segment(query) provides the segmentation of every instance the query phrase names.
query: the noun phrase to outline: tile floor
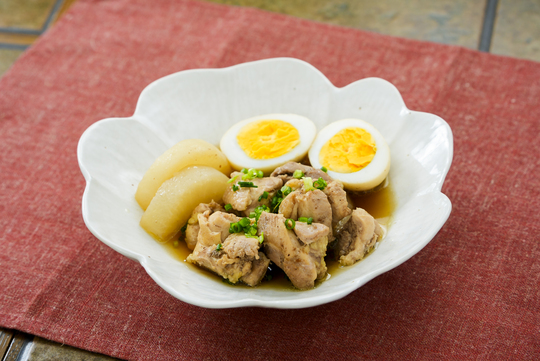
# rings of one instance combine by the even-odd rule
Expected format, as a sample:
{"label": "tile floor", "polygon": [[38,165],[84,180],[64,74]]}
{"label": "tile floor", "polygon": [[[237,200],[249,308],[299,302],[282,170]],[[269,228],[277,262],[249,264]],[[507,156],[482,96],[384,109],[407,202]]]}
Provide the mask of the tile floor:
{"label": "tile floor", "polygon": [[[540,0],[410,0],[406,2],[398,0],[380,0],[376,2],[368,0],[208,0],[217,3],[241,6],[248,6],[298,17],[397,36],[462,46],[479,50],[482,38],[487,39],[483,50],[496,54],[540,61]],[[22,53],[44,32],[51,27],[77,0],[0,0],[0,76],[4,74]],[[488,4],[494,7],[493,16],[485,16]],[[488,25],[487,32],[482,33],[484,23]]]}
{"label": "tile floor", "polygon": [[[367,0],[209,0],[216,3],[240,6],[247,6],[318,21],[396,36],[455,45],[492,52],[496,54],[540,61],[540,0],[410,0],[406,2],[399,0],[380,0],[376,2]],[[35,40],[55,23],[78,0],[0,0],[0,78]],[[111,360],[111,358],[64,346],[22,333],[0,329],[0,355],[3,360],[85,360]]]}

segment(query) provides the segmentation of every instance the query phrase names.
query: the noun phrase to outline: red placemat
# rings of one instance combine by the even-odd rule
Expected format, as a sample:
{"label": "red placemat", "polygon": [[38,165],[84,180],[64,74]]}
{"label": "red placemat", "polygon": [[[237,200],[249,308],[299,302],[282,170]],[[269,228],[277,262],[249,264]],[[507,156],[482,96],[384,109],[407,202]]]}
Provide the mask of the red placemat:
{"label": "red placemat", "polygon": [[[540,353],[540,206],[540,126],[540,64],[442,45],[395,38],[302,20],[246,8],[235,8],[194,1],[79,1],[69,13],[27,52],[0,81],[0,242],[3,251],[0,257],[0,326],[14,328],[70,345],[126,359],[298,360],[325,359],[535,359]],[[410,109],[435,113],[449,122],[454,134],[454,161],[443,190],[454,204],[451,218],[430,244],[408,262],[368,283],[342,300],[311,309],[283,310],[252,308],[217,310],[203,309],[178,301],[157,286],[138,264],[114,252],[91,235],[82,222],[80,201],[85,184],[75,157],[78,138],[89,125],[105,117],[132,115],[140,91],[149,83],[165,75],[188,68],[221,67],[279,55],[300,58],[320,69],[338,87],[371,75],[384,78],[396,85]]]}

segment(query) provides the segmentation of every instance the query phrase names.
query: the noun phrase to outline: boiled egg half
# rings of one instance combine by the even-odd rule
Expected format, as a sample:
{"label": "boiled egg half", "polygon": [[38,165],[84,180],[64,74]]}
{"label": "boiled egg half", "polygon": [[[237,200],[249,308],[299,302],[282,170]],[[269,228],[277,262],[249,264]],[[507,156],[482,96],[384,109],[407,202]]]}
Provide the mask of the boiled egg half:
{"label": "boiled egg half", "polygon": [[226,132],[222,138],[220,144],[221,151],[225,154],[233,168],[237,170],[254,168],[263,171],[266,175],[276,168],[290,161],[298,161],[305,157],[316,135],[316,127],[310,119],[299,115],[291,114],[267,114],[246,119],[237,123]]}
{"label": "boiled egg half", "polygon": [[346,190],[354,191],[364,191],[372,189],[382,183],[387,176],[390,168],[390,150],[384,138],[376,128],[363,120],[355,119],[344,119],[330,124],[319,132],[309,151],[309,160],[314,168],[326,168],[329,175],[333,178],[342,182]]}

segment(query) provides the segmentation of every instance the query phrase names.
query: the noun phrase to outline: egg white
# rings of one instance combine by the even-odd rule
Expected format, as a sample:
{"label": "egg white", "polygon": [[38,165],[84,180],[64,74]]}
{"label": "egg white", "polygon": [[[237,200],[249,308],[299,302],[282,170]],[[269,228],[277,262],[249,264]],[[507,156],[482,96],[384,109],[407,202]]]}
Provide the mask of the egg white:
{"label": "egg white", "polygon": [[319,132],[309,151],[309,159],[313,167],[320,169],[322,165],[319,160],[319,156],[322,148],[334,135],[343,129],[347,128],[356,127],[363,129],[370,133],[376,145],[376,152],[374,157],[370,163],[364,168],[356,172],[348,173],[340,173],[329,170],[327,172],[332,178],[341,181],[347,190],[356,191],[363,191],[372,189],[382,183],[389,173],[390,167],[390,150],[384,138],[378,130],[370,124],[362,120],[349,118],[334,122],[328,125]]}
{"label": "egg white", "polygon": [[[220,142],[220,149],[227,157],[232,167],[236,170],[254,168],[262,171],[266,174],[270,173],[276,168],[290,161],[298,161],[304,158],[307,154],[309,149],[315,138],[317,131],[315,124],[309,119],[300,115],[290,114],[268,114],[252,117],[238,122],[225,133]],[[280,120],[288,123],[298,130],[300,143],[287,153],[275,158],[267,159],[254,159],[248,156],[242,149],[238,143],[237,139],[237,135],[243,127],[253,122],[261,121],[264,120]]]}

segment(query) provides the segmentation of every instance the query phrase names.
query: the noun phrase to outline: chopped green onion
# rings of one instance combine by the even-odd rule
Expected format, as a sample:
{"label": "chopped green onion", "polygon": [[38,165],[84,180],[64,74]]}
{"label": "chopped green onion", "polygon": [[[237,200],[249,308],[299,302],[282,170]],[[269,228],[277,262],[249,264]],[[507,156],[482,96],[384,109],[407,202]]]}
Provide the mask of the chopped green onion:
{"label": "chopped green onion", "polygon": [[248,180],[256,178],[262,178],[264,177],[264,173],[260,170],[259,170],[252,168],[251,168],[248,170],[244,168],[243,170],[242,168],[242,173],[244,173],[242,176],[242,180]]}
{"label": "chopped green onion", "polygon": [[311,217],[307,218],[309,217],[300,217],[298,220],[298,221],[306,223],[309,225],[311,225],[313,221],[313,218]]}
{"label": "chopped green onion", "polygon": [[233,178],[229,179],[227,183],[232,183],[237,179],[238,175],[234,176]]}
{"label": "chopped green onion", "polygon": [[262,199],[267,199],[269,194],[267,191],[264,191],[263,193],[258,199],[259,203]]}
{"label": "chopped green onion", "polygon": [[311,177],[304,177],[303,179],[304,183],[304,187],[305,191],[310,191],[316,189],[313,186],[313,182]]}
{"label": "chopped green onion", "polygon": [[304,173],[300,170],[295,170],[293,174],[293,178],[300,179],[304,176]]}
{"label": "chopped green onion", "polygon": [[249,217],[250,218],[256,218],[256,213],[254,212],[250,212]]}
{"label": "chopped green onion", "polygon": [[261,232],[261,235],[259,237],[259,243],[262,244],[264,240],[264,232]]}
{"label": "chopped green onion", "polygon": [[252,236],[255,236],[257,233],[257,227],[255,226],[251,226],[246,232],[246,234],[248,234]]}
{"label": "chopped green onion", "polygon": [[321,177],[319,177],[318,180],[313,183],[313,186],[318,189],[321,190],[323,190],[327,185],[326,181]]}
{"label": "chopped green onion", "polygon": [[239,181],[238,184],[239,186],[249,188],[257,188],[259,187],[252,182],[247,182]]}
{"label": "chopped green onion", "polygon": [[222,245],[223,244],[219,243],[216,248],[217,251],[220,251],[222,249]]}
{"label": "chopped green onion", "polygon": [[261,206],[259,206],[255,208],[254,212],[251,213],[255,213],[256,222],[257,221],[258,221],[262,212],[270,212],[270,208],[269,208],[265,205]]}
{"label": "chopped green onion", "polygon": [[272,208],[272,212],[276,212],[276,210],[278,210],[281,203],[283,199],[282,197],[274,196],[271,201]]}
{"label": "chopped green onion", "polygon": [[246,171],[244,175],[242,176],[242,180],[246,180],[256,178],[257,176],[257,170],[253,168],[250,168],[250,169]]}
{"label": "chopped green onion", "polygon": [[323,166],[322,168],[321,166],[321,170],[326,173],[328,170],[327,168]]}
{"label": "chopped green onion", "polygon": [[224,209],[228,212],[232,210],[233,208],[231,204],[226,204],[224,207]]}
{"label": "chopped green onion", "polygon": [[286,228],[290,230],[295,228],[295,222],[294,220],[289,218],[290,219],[286,219],[284,223],[285,223]]}
{"label": "chopped green onion", "polygon": [[239,187],[237,185],[233,185],[232,188],[233,191],[235,192],[239,190]]}
{"label": "chopped green onion", "polygon": [[256,178],[258,175],[258,171],[256,169],[252,168],[250,170],[249,168],[248,175],[249,175],[251,179]]}
{"label": "chopped green onion", "polygon": [[281,189],[282,194],[284,198],[292,192],[292,191],[291,187],[287,186],[283,186]]}
{"label": "chopped green onion", "polygon": [[181,228],[181,232],[185,234],[188,224],[186,221],[186,224]]}
{"label": "chopped green onion", "polygon": [[238,222],[240,225],[240,226],[244,227],[244,228],[249,226],[251,224],[251,220],[250,222],[249,218],[245,217],[243,218]]}
{"label": "chopped green onion", "polygon": [[242,231],[242,227],[241,226],[238,222],[235,222],[230,224],[229,233],[240,233]]}
{"label": "chopped green onion", "polygon": [[251,222],[248,217],[244,217],[238,222],[243,228],[244,226],[244,228],[249,226],[250,224],[251,226]]}

